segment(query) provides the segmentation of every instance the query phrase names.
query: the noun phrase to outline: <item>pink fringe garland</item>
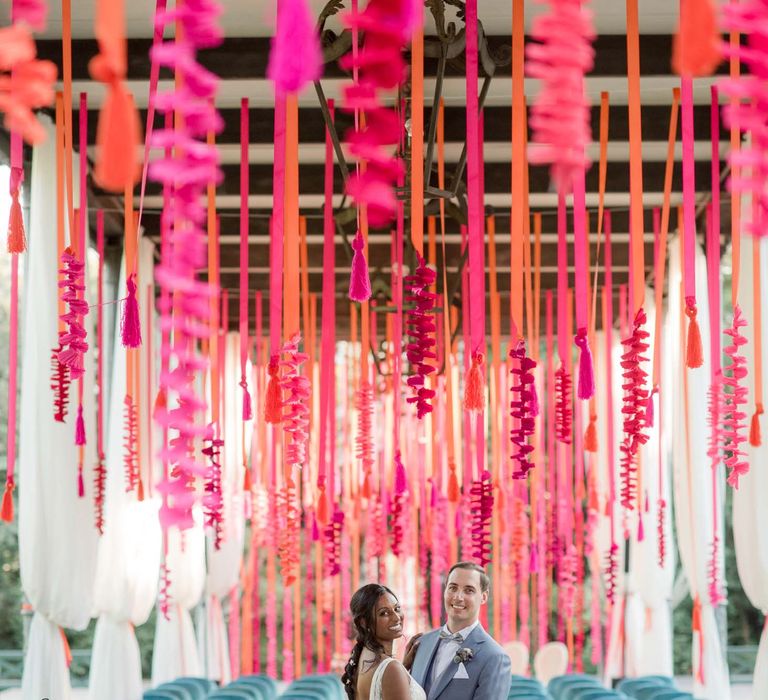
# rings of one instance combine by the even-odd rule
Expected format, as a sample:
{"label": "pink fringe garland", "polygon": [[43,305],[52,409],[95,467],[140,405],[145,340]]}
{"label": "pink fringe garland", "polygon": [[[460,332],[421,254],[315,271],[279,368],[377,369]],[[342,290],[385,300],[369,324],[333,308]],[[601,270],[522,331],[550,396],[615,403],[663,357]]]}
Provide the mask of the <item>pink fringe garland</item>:
{"label": "pink fringe garland", "polygon": [[[156,486],[165,499],[159,517],[164,531],[173,526],[185,529],[193,525],[192,509],[197,497],[194,487],[195,476],[205,470],[193,457],[195,442],[205,436],[206,427],[199,417],[205,406],[205,400],[196,394],[195,376],[205,370],[205,360],[196,352],[199,341],[209,335],[210,298],[218,293],[209,283],[197,279],[197,271],[205,265],[207,236],[200,224],[206,220],[201,198],[206,187],[221,180],[218,150],[205,142],[207,135],[222,130],[222,121],[214,105],[219,80],[196,60],[198,50],[218,45],[223,37],[217,22],[222,7],[214,0],[185,0],[184,4],[157,14],[156,22],[164,27],[178,25],[177,40],[153,46],[152,59],[180,77],[177,90],[157,93],[156,108],[165,115],[176,114],[178,128],[155,130],[152,139],[152,148],[171,149],[173,153],[150,163],[150,177],[173,191],[168,240],[161,253],[161,262],[156,268],[156,280],[163,293],[160,307],[161,329],[173,338],[169,361],[170,369],[160,374],[160,389],[168,395],[168,407],[156,410],[155,421],[172,436],[160,457],[171,466],[171,473]],[[171,299],[183,294],[183,305],[174,311]],[[172,407],[171,391],[178,396],[178,403]]]}
{"label": "pink fringe garland", "polygon": [[536,361],[527,356],[525,342],[519,342],[515,348],[510,351],[509,355],[512,360],[512,366],[510,372],[513,377],[509,390],[513,398],[510,403],[511,426],[510,435],[512,446],[512,459],[515,466],[512,475],[512,479],[524,479],[535,464],[529,459],[534,447],[529,441],[535,433],[534,403],[535,391],[535,378],[533,372],[537,365]]}
{"label": "pink fringe garland", "polygon": [[84,324],[84,317],[88,314],[89,308],[87,301],[81,298],[85,290],[84,273],[85,265],[73,253],[71,248],[67,247],[62,255],[62,266],[59,272],[63,279],[58,284],[61,294],[61,300],[69,307],[68,311],[60,316],[60,320],[67,324],[68,332],[59,334],[59,345],[63,348],[59,353],[58,357],[61,364],[68,368],[70,380],[80,379],[84,374],[84,355],[88,348],[86,340],[87,334]]}
{"label": "pink fringe garland", "polygon": [[104,455],[100,454],[96,465],[94,469],[94,510],[95,518],[94,523],[99,535],[103,535],[105,522],[104,515],[105,485],[106,487],[106,468]]}
{"label": "pink fringe garland", "polygon": [[281,572],[285,587],[292,585],[297,578],[300,558],[298,549],[300,536],[299,531],[301,515],[297,501],[296,486],[292,479],[288,479],[278,494],[277,511],[278,518],[277,541],[277,550]]}
{"label": "pink fringe garland", "polygon": [[421,255],[417,252],[418,265],[415,274],[405,277],[405,287],[407,291],[405,301],[416,306],[406,312],[406,325],[411,339],[406,348],[407,358],[412,368],[412,373],[406,383],[413,389],[415,395],[407,398],[407,403],[416,403],[417,417],[421,419],[433,410],[431,401],[435,396],[435,391],[425,386],[426,378],[436,370],[431,361],[436,361],[437,357],[435,350],[435,316],[433,312],[438,295],[428,290],[436,281],[436,272],[429,268]]}
{"label": "pink fringe garland", "polygon": [[471,526],[473,550],[473,557],[482,567],[491,562],[492,554],[490,529],[494,502],[491,474],[486,470],[482,474],[479,480],[474,481],[470,490],[472,511]]}
{"label": "pink fringe garland", "polygon": [[54,395],[54,420],[63,423],[66,417],[68,410],[70,381],[69,372],[69,368],[61,363],[59,355],[63,348],[60,343],[51,353],[51,374],[50,387]]}
{"label": "pink fringe garland", "polygon": [[621,504],[628,511],[634,510],[636,497],[637,474],[636,457],[640,446],[647,442],[648,434],[644,432],[648,398],[649,393],[645,386],[647,375],[641,364],[648,361],[643,354],[649,347],[647,340],[650,334],[644,329],[646,318],[644,310],[640,308],[634,320],[631,336],[621,342],[625,349],[621,360],[624,382],[622,386],[624,393],[622,412],[623,420],[623,438],[620,445],[621,455]]}
{"label": "pink fringe garland", "polygon": [[358,411],[358,423],[356,439],[356,456],[361,462],[362,472],[367,483],[375,461],[373,454],[372,422],[373,404],[373,387],[363,378],[356,396],[356,407]]}
{"label": "pink fringe garland", "polygon": [[138,420],[136,406],[131,395],[127,393],[124,398],[123,447],[124,449],[123,458],[125,485],[125,492],[132,492],[137,487],[139,474],[138,457],[136,446],[137,438]]}
{"label": "pink fringe garland", "polygon": [[223,538],[223,502],[222,479],[222,469],[220,461],[220,453],[225,441],[215,438],[213,423],[208,426],[207,433],[204,439],[203,455],[208,458],[208,465],[205,470],[204,477],[205,484],[204,489],[203,503],[205,522],[205,526],[213,530],[214,538],[214,549],[220,550]]}
{"label": "pink fringe garland", "polygon": [[396,557],[405,554],[405,539],[407,512],[407,506],[409,499],[407,476],[399,450],[395,456],[395,477],[394,492],[391,503],[390,510],[392,526],[391,547],[392,552]]}
{"label": "pink fringe garland", "polygon": [[300,335],[297,333],[283,345],[281,352],[284,358],[280,363],[284,370],[280,382],[283,399],[283,429],[289,439],[285,449],[285,463],[289,465],[304,466],[306,462],[306,453],[308,441],[310,383],[308,378],[300,373],[301,364],[309,358],[305,353],[299,352]]}
{"label": "pink fringe garland", "polygon": [[557,440],[566,444],[570,445],[572,441],[572,422],[573,418],[571,401],[572,381],[571,376],[562,364],[555,372],[555,432]]}
{"label": "pink fringe garland", "polygon": [[561,193],[571,192],[576,174],[588,168],[587,147],[591,140],[589,103],[586,97],[584,77],[593,68],[594,52],[591,43],[596,36],[592,20],[592,12],[573,0],[549,0],[549,12],[537,16],[532,22],[531,35],[538,43],[531,43],[526,47],[528,76],[542,80],[541,90],[532,106],[530,120],[533,147],[530,152],[530,162],[536,164],[551,163],[551,178]]}
{"label": "pink fringe garland", "polygon": [[330,521],[324,532],[325,540],[325,571],[327,576],[336,576],[340,573],[341,567],[341,538],[345,519],[343,511],[337,505]]}
{"label": "pink fringe garland", "polygon": [[747,456],[742,447],[747,440],[747,414],[745,410],[748,399],[748,390],[744,383],[748,373],[746,360],[741,349],[748,341],[740,331],[747,323],[742,314],[738,304],[734,309],[732,326],[723,332],[731,338],[731,344],[724,350],[731,362],[724,367],[723,386],[731,390],[724,394],[721,435],[723,436],[726,455],[725,464],[730,471],[727,480],[729,485],[738,488],[739,478],[749,472],[749,462],[743,457]]}

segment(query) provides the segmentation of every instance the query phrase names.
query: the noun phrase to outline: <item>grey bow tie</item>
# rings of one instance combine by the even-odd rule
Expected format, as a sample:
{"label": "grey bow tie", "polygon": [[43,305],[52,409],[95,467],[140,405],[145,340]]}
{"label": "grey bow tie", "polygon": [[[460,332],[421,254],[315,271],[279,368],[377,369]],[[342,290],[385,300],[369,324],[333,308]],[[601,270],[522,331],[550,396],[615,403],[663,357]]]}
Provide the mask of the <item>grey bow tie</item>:
{"label": "grey bow tie", "polygon": [[462,635],[458,633],[453,634],[448,631],[441,629],[439,634],[440,640],[447,640],[455,642],[459,644],[463,643],[464,639]]}

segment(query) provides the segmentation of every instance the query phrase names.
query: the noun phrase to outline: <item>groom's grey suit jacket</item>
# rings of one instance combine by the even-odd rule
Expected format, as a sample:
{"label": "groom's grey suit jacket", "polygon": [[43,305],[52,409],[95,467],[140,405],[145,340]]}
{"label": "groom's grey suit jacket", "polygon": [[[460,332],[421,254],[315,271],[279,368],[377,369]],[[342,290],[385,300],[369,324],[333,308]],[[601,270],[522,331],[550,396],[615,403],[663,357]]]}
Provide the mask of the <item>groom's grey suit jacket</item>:
{"label": "groom's grey suit jacket", "polygon": [[411,675],[418,684],[427,691],[427,700],[506,700],[509,693],[511,682],[511,663],[508,655],[478,623],[460,647],[472,649],[473,657],[464,664],[468,678],[454,678],[459,668],[459,664],[451,661],[444,672],[430,683],[432,668],[440,642],[439,629],[422,635],[411,671]]}

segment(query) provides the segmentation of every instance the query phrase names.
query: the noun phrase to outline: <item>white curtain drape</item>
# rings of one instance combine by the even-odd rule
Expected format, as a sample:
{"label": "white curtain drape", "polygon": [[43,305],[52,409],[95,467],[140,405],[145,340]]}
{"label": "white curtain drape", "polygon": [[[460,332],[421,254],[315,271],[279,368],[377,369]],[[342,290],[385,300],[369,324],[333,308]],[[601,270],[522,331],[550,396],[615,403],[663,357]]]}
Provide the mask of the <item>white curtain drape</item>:
{"label": "white curtain drape", "polygon": [[[159,498],[152,495],[149,475],[155,460],[150,454],[148,437],[153,427],[148,409],[154,398],[147,382],[147,347],[154,323],[147,324],[148,312],[146,301],[147,284],[152,285],[154,244],[143,237],[139,244],[139,299],[144,345],[140,348],[139,395],[133,397],[142,409],[138,417],[142,448],[140,460],[144,482],[145,501],[138,501],[136,491],[126,491],[123,461],[124,417],[124,399],[126,392],[126,349],[121,345],[119,323],[115,324],[115,331],[108,429],[106,433],[106,450],[105,525],[99,548],[95,592],[95,614],[98,618],[92,653],[89,693],[91,700],[109,697],[115,700],[140,700],[143,691],[140,654],[133,626],[145,623],[155,602],[161,554],[161,537],[158,516]],[[122,264],[117,296],[123,296],[125,288],[125,268]],[[153,443],[155,453],[159,446],[156,438]]]}
{"label": "white curtain drape", "polygon": [[[762,416],[762,445],[758,447],[745,446],[751,471],[739,479],[739,489],[733,491],[733,532],[739,578],[749,601],[764,614],[768,614],[768,513],[765,506],[765,496],[768,492],[768,475],[765,470],[768,463],[768,418]],[[742,330],[748,341],[743,348],[750,373],[747,378],[749,389],[749,400],[746,411],[750,417],[754,409],[754,352],[753,256],[752,239],[745,236],[741,249],[741,276],[739,302],[748,325]],[[761,638],[753,679],[753,698],[768,697],[768,632],[764,626]],[[765,341],[765,333],[768,328],[768,304],[764,301],[768,287],[768,239],[763,239],[760,244],[761,279],[762,291],[763,367],[768,369],[768,345]],[[768,386],[764,369],[763,384],[763,397],[768,397]]]}
{"label": "white curtain drape", "polygon": [[238,585],[244,546],[243,445],[248,445],[250,437],[243,432],[246,426],[242,420],[242,391],[238,384],[240,376],[239,333],[227,333],[224,361],[225,393],[221,418],[224,443],[221,455],[223,503],[223,539],[219,551],[214,548],[211,532],[207,536],[207,573],[205,587],[205,605],[198,609],[197,625],[200,653],[207,677],[225,684],[231,681],[238,668],[232,669],[228,639],[228,632],[221,603],[227,599],[231,591]]}
{"label": "white curtain drape", "polygon": [[[85,448],[83,474],[86,497],[78,498],[77,474],[78,450],[74,443],[77,402],[77,383],[72,383],[68,416],[63,424],[53,419],[53,397],[49,386],[51,350],[57,346],[57,271],[55,130],[48,117],[41,117],[47,132],[47,140],[33,150],[23,316],[23,358],[20,382],[21,390],[19,472],[19,545],[22,588],[35,611],[26,657],[22,688],[24,700],[38,700],[43,697],[65,700],[71,696],[62,640],[57,626],[83,630],[88,624],[92,607],[97,540],[94,524],[92,490],[95,449],[93,334],[93,313],[85,317],[90,349],[85,357],[84,416],[88,443]],[[78,197],[78,170],[74,167],[75,201]]]}
{"label": "white curtain drape", "polygon": [[[708,440],[707,414],[710,358],[706,263],[704,253],[696,246],[696,279],[698,318],[703,343],[704,365],[697,369],[685,369],[685,356],[687,320],[683,318],[682,277],[679,238],[670,242],[669,309],[665,331],[666,360],[669,371],[665,384],[672,393],[671,400],[674,501],[678,545],[682,566],[693,598],[701,601],[702,634],[693,634],[694,697],[709,700],[730,700],[729,676],[724,651],[721,646],[714,610],[708,598],[707,563],[710,557],[713,529],[713,488],[710,461],[707,456]],[[722,518],[719,518],[719,540],[723,543]],[[718,510],[722,513],[722,505],[718,503]],[[723,492],[722,484],[719,489],[720,497]],[[686,425],[686,398],[688,417]]]}

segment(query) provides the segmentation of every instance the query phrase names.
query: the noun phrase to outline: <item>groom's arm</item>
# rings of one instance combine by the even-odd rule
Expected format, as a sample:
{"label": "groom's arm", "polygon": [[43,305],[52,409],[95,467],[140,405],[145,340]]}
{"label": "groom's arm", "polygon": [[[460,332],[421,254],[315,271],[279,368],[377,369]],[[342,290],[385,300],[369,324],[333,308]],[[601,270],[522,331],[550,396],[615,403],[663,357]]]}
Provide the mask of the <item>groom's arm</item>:
{"label": "groom's arm", "polygon": [[473,700],[507,700],[511,684],[511,664],[509,656],[505,653],[499,653],[490,658],[483,669],[473,696]]}

